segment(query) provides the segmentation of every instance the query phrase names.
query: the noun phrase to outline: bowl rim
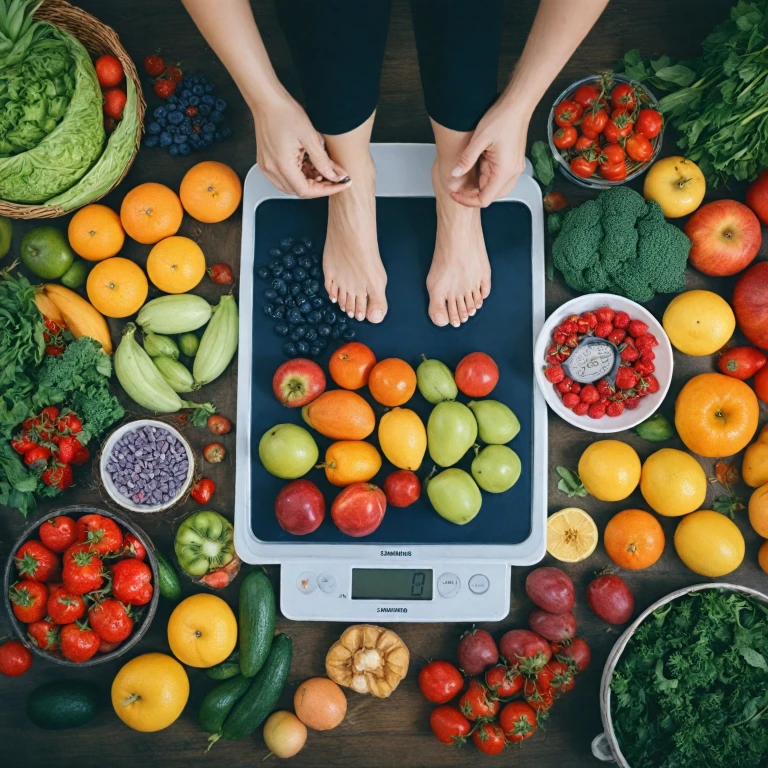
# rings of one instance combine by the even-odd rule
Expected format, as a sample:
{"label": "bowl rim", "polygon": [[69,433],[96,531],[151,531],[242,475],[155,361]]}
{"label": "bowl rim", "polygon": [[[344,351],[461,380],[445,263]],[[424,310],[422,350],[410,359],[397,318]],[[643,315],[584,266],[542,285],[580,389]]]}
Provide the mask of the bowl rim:
{"label": "bowl rim", "polygon": [[[99,460],[99,471],[101,482],[108,495],[117,505],[126,510],[140,514],[152,514],[162,512],[170,508],[180,501],[188,492],[195,474],[195,463],[193,450],[188,440],[173,426],[161,420],[146,418],[139,418],[125,423],[116,428],[103,443]],[[185,449],[188,461],[188,471],[184,482],[177,493],[171,500],[155,505],[139,505],[120,494],[107,470],[106,466],[115,444],[120,438],[129,432],[134,431],[144,426],[152,426],[164,429],[169,432],[181,442]]]}
{"label": "bowl rim", "polygon": [[[653,152],[650,158],[641,164],[624,179],[619,181],[610,181],[594,175],[588,178],[583,178],[575,175],[554,144],[554,107],[563,100],[570,97],[575,90],[582,85],[594,82],[601,74],[588,76],[574,82],[560,93],[553,103],[548,116],[547,129],[548,143],[554,159],[563,176],[568,180],[584,188],[595,189],[607,189],[613,187],[620,186],[637,178],[648,170],[657,159],[662,147],[664,132],[664,126],[656,136],[650,140],[653,146]],[[648,97],[650,106],[655,109],[661,114],[661,109],[658,101],[650,89],[644,84],[621,73],[612,72],[611,77],[618,82],[630,83],[633,87],[642,89]]]}
{"label": "bowl rim", "polygon": [[[20,641],[36,655],[41,658],[59,665],[74,668],[84,668],[108,662],[121,656],[138,643],[147,632],[155,616],[160,597],[159,580],[159,567],[153,542],[143,529],[135,523],[119,514],[90,504],[75,504],[55,509],[29,523],[13,545],[5,566],[4,577],[4,603],[14,632]],[[19,621],[13,612],[8,595],[11,584],[15,583],[14,560],[15,554],[24,543],[35,538],[35,533],[43,523],[52,518],[61,515],[70,516],[76,520],[87,514],[100,514],[113,520],[137,538],[145,546],[148,564],[152,572],[153,584],[153,593],[146,614],[128,639],[117,648],[107,653],[97,653],[85,662],[73,662],[55,652],[45,651],[29,640],[26,630],[26,625]]]}
{"label": "bowl rim", "polygon": [[[674,358],[671,345],[660,321],[641,305],[621,295],[609,293],[593,293],[578,296],[564,303],[551,312],[544,322],[534,345],[534,366],[536,381],[550,408],[562,419],[572,425],[585,431],[598,434],[612,434],[631,429],[652,416],[662,404],[671,385],[674,368]],[[555,323],[562,317],[572,313],[570,309],[574,305],[586,301],[594,301],[595,307],[606,306],[612,307],[617,303],[624,303],[622,309],[633,313],[656,331],[655,335],[659,343],[659,347],[663,347],[668,356],[670,369],[668,378],[664,382],[659,381],[660,389],[653,396],[656,400],[655,407],[648,413],[639,414],[627,424],[616,424],[621,419],[596,420],[576,415],[564,406],[561,399],[556,397],[549,382],[545,379],[541,362]],[[611,428],[611,424],[617,425]]]}

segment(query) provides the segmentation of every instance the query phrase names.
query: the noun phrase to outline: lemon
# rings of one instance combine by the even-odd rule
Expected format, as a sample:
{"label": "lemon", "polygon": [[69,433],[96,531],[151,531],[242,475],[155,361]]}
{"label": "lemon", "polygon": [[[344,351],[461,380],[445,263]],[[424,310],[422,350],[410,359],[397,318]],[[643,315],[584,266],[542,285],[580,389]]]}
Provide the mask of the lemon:
{"label": "lemon", "polygon": [[643,496],[652,509],[660,515],[673,517],[685,515],[699,508],[705,500],[707,488],[707,480],[705,472],[697,460],[689,454],[677,449],[665,448],[656,452],[647,458],[642,468],[640,483],[640,489]]}
{"label": "lemon", "polygon": [[641,463],[638,455],[632,447],[620,441],[614,440],[603,440],[592,443],[583,453],[578,463],[578,473],[585,488],[594,497],[603,501],[618,501],[627,498],[635,489],[639,483],[641,472]]}
{"label": "lemon", "polygon": [[569,507],[556,512],[547,519],[547,552],[561,562],[578,562],[587,558],[593,553],[597,545],[599,536],[597,527],[591,516],[585,511],[579,508]]}
{"label": "lemon", "polygon": [[232,610],[226,602],[217,596],[203,593],[199,593],[187,598],[176,606],[169,619],[167,630],[168,641],[172,652],[182,663],[192,667],[209,668],[225,660],[235,648],[237,641],[237,621]]}
{"label": "lemon", "polygon": [[674,537],[674,543],[678,556],[689,569],[702,576],[713,577],[721,577],[734,571],[742,562],[745,552],[745,541],[738,527],[727,516],[711,510],[699,510],[683,518],[678,525]]}
{"label": "lemon", "polygon": [[736,322],[734,312],[726,300],[711,291],[699,290],[691,290],[679,295],[672,300],[665,311],[662,322],[665,330],[673,346],[685,354],[693,356],[704,356],[712,354],[722,348],[732,336],[736,326]]}

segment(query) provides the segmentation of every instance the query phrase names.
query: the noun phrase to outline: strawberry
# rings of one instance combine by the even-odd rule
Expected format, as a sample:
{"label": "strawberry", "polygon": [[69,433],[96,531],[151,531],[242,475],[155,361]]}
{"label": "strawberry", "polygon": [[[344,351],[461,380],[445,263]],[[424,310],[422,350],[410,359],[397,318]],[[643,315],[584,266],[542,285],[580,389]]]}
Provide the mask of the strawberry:
{"label": "strawberry", "polygon": [[606,414],[610,417],[615,417],[619,416],[623,413],[625,406],[624,402],[613,402],[609,403],[606,409]]}
{"label": "strawberry", "polygon": [[566,335],[576,333],[578,329],[577,321],[567,320],[559,326],[559,330],[566,334]]}
{"label": "strawberry", "polygon": [[153,87],[155,92],[161,99],[166,99],[176,91],[177,84],[172,80],[164,78],[156,80]]}
{"label": "strawberry", "polygon": [[660,386],[658,381],[653,374],[649,374],[643,377],[641,385],[648,393],[653,394],[659,391]]}
{"label": "strawberry", "polygon": [[183,73],[178,64],[168,68],[165,73],[165,77],[175,83],[180,83],[183,79]]}
{"label": "strawberry", "polygon": [[577,322],[578,333],[584,335],[588,334],[590,330],[589,322],[581,317]]}
{"label": "strawberry", "polygon": [[54,453],[56,460],[66,464],[72,463],[83,447],[79,440],[73,436],[65,436],[60,439],[57,447]]}
{"label": "strawberry", "polygon": [[37,447],[37,443],[30,439],[31,436],[27,432],[23,432],[19,437],[11,441],[11,446],[13,450],[22,455],[33,448]]}
{"label": "strawberry", "polygon": [[639,358],[640,354],[634,346],[628,344],[623,346],[620,353],[620,358],[624,361],[633,362]]}
{"label": "strawberry", "polygon": [[32,471],[44,468],[51,456],[51,452],[47,447],[41,446],[36,446],[27,451],[23,454],[24,458],[24,462]]}
{"label": "strawberry", "polygon": [[586,403],[580,401],[573,409],[574,414],[582,416],[587,414],[590,406]]}
{"label": "strawberry", "polygon": [[646,334],[648,330],[648,325],[638,320],[632,320],[629,324],[628,328],[629,332],[633,337],[637,337]]}
{"label": "strawberry", "polygon": [[590,418],[596,419],[600,419],[606,415],[606,405],[603,403],[594,403],[588,407],[588,414]]}
{"label": "strawberry", "polygon": [[635,338],[635,346],[640,350],[648,349],[658,345],[658,342],[655,337],[651,334],[646,333],[639,336]]}
{"label": "strawberry", "polygon": [[555,385],[555,389],[562,394],[569,393],[573,384],[573,380],[569,377],[566,376],[564,379]]}
{"label": "strawberry", "polygon": [[601,379],[596,386],[598,393],[602,396],[609,396],[613,394],[615,390],[611,385],[606,379]]}
{"label": "strawberry", "polygon": [[615,314],[613,310],[607,307],[599,308],[595,313],[596,317],[599,322],[609,322],[613,320]]}
{"label": "strawberry", "polygon": [[65,345],[54,345],[50,344],[45,346],[45,354],[48,356],[57,356],[61,354],[65,351]]}
{"label": "strawberry", "polygon": [[598,321],[595,313],[591,312],[586,312],[581,315],[581,319],[585,321],[588,325],[590,329],[596,327]]}
{"label": "strawberry", "polygon": [[580,383],[574,381],[571,387],[571,392],[575,394],[579,394],[581,390],[581,384],[578,384]]}
{"label": "strawberry", "polygon": [[589,404],[597,402],[600,396],[596,387],[590,383],[582,387],[580,394],[580,398],[581,402]]}
{"label": "strawberry", "polygon": [[635,372],[630,368],[621,366],[619,369],[616,376],[616,387],[620,389],[631,389],[636,385],[637,379]]}
{"label": "strawberry", "polygon": [[648,374],[654,373],[655,369],[654,363],[650,361],[638,360],[633,367],[636,372],[641,376],[644,376]]}
{"label": "strawberry", "polygon": [[569,348],[575,348],[579,343],[579,339],[576,333],[572,333],[567,336],[566,341],[566,346]]}
{"label": "strawberry", "polygon": [[624,402],[625,407],[629,410],[633,410],[637,408],[641,400],[636,396],[628,397]]}
{"label": "strawberry", "polygon": [[567,335],[564,331],[556,330],[553,334],[553,341],[558,345],[564,345],[567,337]]}
{"label": "strawberry", "polygon": [[605,321],[600,321],[595,329],[595,336],[607,339],[614,329],[613,325],[609,322]]}
{"label": "strawberry", "polygon": [[159,51],[152,54],[145,56],[143,63],[146,71],[151,77],[159,77],[165,70],[166,66],[164,60],[158,55]]}
{"label": "strawberry", "polygon": [[627,312],[622,311],[618,311],[615,315],[613,319],[613,323],[616,328],[627,329],[630,323],[630,317]]}
{"label": "strawberry", "polygon": [[562,381],[565,377],[565,373],[562,367],[558,365],[553,365],[555,366],[550,366],[545,369],[544,374],[547,380],[552,383],[556,384]]}
{"label": "strawberry", "polygon": [[73,473],[70,465],[66,464],[54,464],[45,471],[42,475],[42,480],[46,485],[53,486],[60,490],[64,490],[72,485],[73,481]]}
{"label": "strawberry", "polygon": [[652,349],[648,348],[648,349],[643,350],[640,356],[640,359],[647,362],[652,361],[656,358],[655,353]]}
{"label": "strawberry", "polygon": [[79,466],[87,462],[90,457],[89,449],[82,444],[74,457],[70,463],[74,466]]}
{"label": "strawberry", "polygon": [[607,338],[610,342],[617,345],[621,344],[626,336],[626,332],[623,330],[614,328]]}
{"label": "strawberry", "polygon": [[82,431],[82,423],[76,414],[72,412],[68,412],[61,416],[61,417],[57,423],[57,432],[64,434],[74,434]]}
{"label": "strawberry", "polygon": [[573,393],[567,393],[563,395],[562,401],[565,406],[570,409],[572,409],[581,402],[579,396]]}

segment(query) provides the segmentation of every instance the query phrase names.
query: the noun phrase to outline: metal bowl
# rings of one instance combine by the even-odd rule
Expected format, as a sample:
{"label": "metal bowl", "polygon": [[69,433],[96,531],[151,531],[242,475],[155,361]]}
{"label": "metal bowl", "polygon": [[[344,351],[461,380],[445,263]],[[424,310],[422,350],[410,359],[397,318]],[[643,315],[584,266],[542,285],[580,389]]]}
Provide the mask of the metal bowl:
{"label": "metal bowl", "polygon": [[[663,137],[663,127],[657,136],[649,140],[653,148],[653,152],[649,160],[642,163],[637,163],[627,158],[627,178],[620,181],[611,181],[604,179],[596,172],[592,177],[584,178],[575,175],[570,169],[569,163],[554,143],[554,133],[557,127],[554,121],[554,107],[565,99],[569,99],[580,85],[593,84],[599,77],[595,75],[577,81],[564,90],[556,99],[550,111],[547,128],[549,145],[556,163],[559,167],[562,174],[570,181],[582,187],[594,189],[603,189],[624,184],[641,175],[654,163],[660,153]],[[639,82],[620,74],[614,73],[610,75],[615,83],[628,83],[647,97],[646,106],[661,112],[658,101],[648,88]]]}
{"label": "metal bowl", "polygon": [[[19,640],[36,655],[43,659],[65,667],[80,668],[93,666],[113,660],[121,656],[137,644],[147,631],[155,615],[160,595],[158,564],[152,541],[144,531],[134,523],[119,515],[104,509],[88,505],[74,505],[54,510],[30,523],[14,544],[6,563],[4,577],[4,602],[13,629]],[[146,561],[152,571],[153,593],[150,602],[144,607],[146,611],[139,622],[135,624],[133,633],[116,649],[107,653],[98,653],[85,662],[73,662],[63,657],[59,651],[44,651],[28,639],[26,625],[19,621],[13,612],[8,594],[11,586],[18,579],[13,556],[26,541],[38,538],[36,534],[41,524],[58,515],[64,515],[77,519],[86,514],[99,514],[114,520],[122,528],[135,536],[145,547],[147,554]]]}
{"label": "metal bowl", "polygon": [[610,685],[613,673],[624,650],[637,629],[654,611],[672,601],[696,591],[717,589],[729,592],[736,592],[752,597],[768,607],[768,595],[748,587],[722,582],[698,584],[672,592],[650,606],[629,626],[616,642],[609,655],[601,678],[600,697],[601,719],[605,730],[592,741],[592,753],[601,762],[613,762],[624,768],[632,768],[622,753],[613,729],[611,709],[611,690]]}

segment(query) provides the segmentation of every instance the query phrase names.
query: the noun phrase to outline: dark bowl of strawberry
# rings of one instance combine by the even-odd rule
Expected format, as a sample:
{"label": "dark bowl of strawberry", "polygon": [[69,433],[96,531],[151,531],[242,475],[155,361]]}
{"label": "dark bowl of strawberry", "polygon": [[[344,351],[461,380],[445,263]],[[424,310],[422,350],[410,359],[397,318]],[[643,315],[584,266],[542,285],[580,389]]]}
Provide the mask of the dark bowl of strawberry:
{"label": "dark bowl of strawberry", "polygon": [[663,401],[672,379],[673,359],[671,344],[660,322],[644,307],[624,297],[606,293],[583,295],[563,304],[548,317],[537,338],[534,353],[536,380],[550,408],[570,424],[594,433],[614,433],[635,427],[654,413]]}
{"label": "dark bowl of strawberry", "polygon": [[579,80],[564,90],[556,100],[550,112],[548,123],[549,144],[556,162],[567,179],[583,187],[603,189],[630,181],[645,172],[656,159],[661,149],[663,137],[663,120],[658,102],[654,96],[643,84],[617,73],[604,73]]}
{"label": "dark bowl of strawberry", "polygon": [[6,563],[4,577],[5,603],[15,635],[37,656],[66,667],[89,667],[118,658],[138,643],[147,631],[155,615],[160,595],[158,565],[151,540],[141,528],[126,518],[104,509],[83,505],[73,505],[52,511],[31,523],[17,540]]}

